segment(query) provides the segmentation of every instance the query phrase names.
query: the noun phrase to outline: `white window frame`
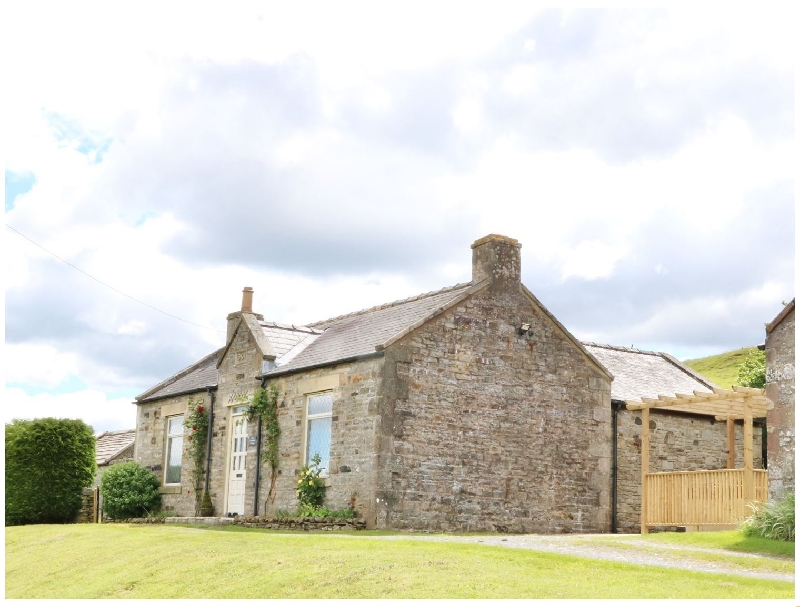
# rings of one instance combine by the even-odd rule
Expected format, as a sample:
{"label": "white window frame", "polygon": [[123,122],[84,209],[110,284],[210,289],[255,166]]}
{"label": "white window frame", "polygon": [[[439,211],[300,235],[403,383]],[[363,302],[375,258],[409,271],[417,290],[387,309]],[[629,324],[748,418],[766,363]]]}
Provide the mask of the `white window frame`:
{"label": "white window frame", "polygon": [[[165,432],[166,437],[165,442],[164,485],[177,486],[181,485],[182,468],[184,428],[183,424],[185,419],[185,414],[170,416],[165,418],[166,425]],[[180,438],[180,457],[179,478],[177,482],[168,482],[170,453],[173,445],[173,439]],[[180,430],[180,434],[176,432],[170,433],[171,420],[179,420],[178,426]]]}
{"label": "white window frame", "polygon": [[[310,465],[311,456],[309,452],[310,445],[309,434],[312,421],[318,419],[331,418],[328,460],[328,466],[330,466],[330,450],[333,443],[332,439],[333,433],[333,391],[326,391],[305,395],[304,419],[305,417],[303,441],[304,439],[304,447],[303,451],[304,457],[304,465]],[[330,395],[331,399],[331,411],[317,414],[309,414],[309,405],[312,398],[326,395]],[[324,467],[320,477],[329,477],[329,469]]]}

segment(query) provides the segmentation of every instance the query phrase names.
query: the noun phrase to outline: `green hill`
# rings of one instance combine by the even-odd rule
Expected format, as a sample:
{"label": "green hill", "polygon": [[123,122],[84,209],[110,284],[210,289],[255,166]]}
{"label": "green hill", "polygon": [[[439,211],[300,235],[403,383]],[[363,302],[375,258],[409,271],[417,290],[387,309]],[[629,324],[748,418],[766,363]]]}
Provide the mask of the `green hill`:
{"label": "green hill", "polygon": [[730,389],[731,386],[737,383],[738,370],[740,365],[745,361],[751,348],[744,348],[702,358],[686,360],[683,363],[723,388]]}

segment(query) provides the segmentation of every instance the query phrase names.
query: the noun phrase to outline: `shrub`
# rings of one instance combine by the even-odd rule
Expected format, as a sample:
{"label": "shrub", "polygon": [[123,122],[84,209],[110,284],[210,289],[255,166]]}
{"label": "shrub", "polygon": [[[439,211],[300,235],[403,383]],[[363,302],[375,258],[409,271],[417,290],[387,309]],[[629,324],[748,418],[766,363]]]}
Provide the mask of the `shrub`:
{"label": "shrub", "polygon": [[301,504],[298,508],[297,515],[300,517],[305,517],[309,518],[314,517],[328,518],[345,519],[350,519],[355,518],[355,514],[352,508],[348,507],[337,510],[331,510],[324,506],[313,507],[308,505]]}
{"label": "shrub", "polygon": [[134,461],[112,465],[104,474],[101,482],[102,510],[110,518],[118,519],[148,516],[157,510],[161,502],[161,497],[158,492],[159,480],[153,473]]}
{"label": "shrub", "polygon": [[795,542],[795,504],[794,493],[787,495],[783,500],[763,505],[759,509],[754,509],[754,513],[743,523],[743,531],[745,535],[792,542]]}
{"label": "shrub", "polygon": [[766,384],[765,353],[763,350],[755,349],[751,349],[747,357],[738,369],[737,384],[741,386],[757,388],[764,388]]}
{"label": "shrub", "polygon": [[92,485],[96,469],[95,458],[95,439],[92,428],[79,419],[42,418],[33,420],[15,420],[5,428],[5,477],[6,525],[41,523],[66,523],[74,520],[81,506],[81,490]]}
{"label": "shrub", "polygon": [[325,493],[324,479],[320,478],[321,469],[320,465],[322,461],[318,453],[312,459],[310,464],[303,467],[298,476],[298,486],[296,492],[299,504],[299,507],[305,506],[316,507],[321,505],[324,499]]}

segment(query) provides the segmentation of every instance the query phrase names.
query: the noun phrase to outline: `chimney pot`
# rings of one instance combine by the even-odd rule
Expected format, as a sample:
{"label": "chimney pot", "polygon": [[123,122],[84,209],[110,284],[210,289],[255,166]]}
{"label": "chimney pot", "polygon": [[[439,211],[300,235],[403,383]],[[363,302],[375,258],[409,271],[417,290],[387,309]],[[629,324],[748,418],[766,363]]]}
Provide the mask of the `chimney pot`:
{"label": "chimney pot", "polygon": [[242,298],[241,312],[252,313],[253,291],[252,287],[243,287]]}

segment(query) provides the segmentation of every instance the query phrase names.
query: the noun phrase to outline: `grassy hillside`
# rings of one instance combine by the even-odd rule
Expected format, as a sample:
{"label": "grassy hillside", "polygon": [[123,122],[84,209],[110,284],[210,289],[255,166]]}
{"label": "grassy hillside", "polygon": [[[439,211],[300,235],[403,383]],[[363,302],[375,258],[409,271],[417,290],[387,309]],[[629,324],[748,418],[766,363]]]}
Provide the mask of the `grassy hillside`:
{"label": "grassy hillside", "polygon": [[729,389],[732,385],[736,384],[739,366],[745,361],[749,352],[752,348],[743,348],[741,349],[702,358],[686,360],[683,363],[723,388]]}

